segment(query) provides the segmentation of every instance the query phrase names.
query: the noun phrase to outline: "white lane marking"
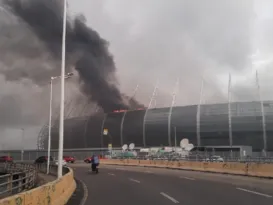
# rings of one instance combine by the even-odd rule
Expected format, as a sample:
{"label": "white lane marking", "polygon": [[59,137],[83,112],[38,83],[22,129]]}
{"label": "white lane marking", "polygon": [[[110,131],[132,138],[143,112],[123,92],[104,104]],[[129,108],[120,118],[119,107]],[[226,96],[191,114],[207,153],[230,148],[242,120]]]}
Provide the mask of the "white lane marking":
{"label": "white lane marking", "polygon": [[179,203],[179,201],[178,201],[172,197],[167,194],[163,192],[160,192],[161,195],[170,200],[174,203]]}
{"label": "white lane marking", "polygon": [[194,178],[186,177],[181,176],[180,178],[190,180],[196,180]]}
{"label": "white lane marking", "polygon": [[108,173],[108,175],[114,176],[116,175],[112,173]]}
{"label": "white lane marking", "polygon": [[85,183],[81,180],[78,181],[83,185],[84,193],[84,195],[80,203],[80,205],[85,205],[86,201],[88,197],[88,189]]}
{"label": "white lane marking", "polygon": [[149,171],[145,171],[145,173],[150,173],[150,174],[154,172]]}
{"label": "white lane marking", "polygon": [[137,183],[141,183],[140,182],[139,180],[134,180],[136,179],[129,178],[129,180]]}
{"label": "white lane marking", "polygon": [[272,196],[270,195],[265,194],[253,191],[241,188],[237,188],[235,189],[243,191],[258,195],[270,198],[272,198]]}
{"label": "white lane marking", "polygon": [[126,170],[123,168],[116,168],[116,170]]}

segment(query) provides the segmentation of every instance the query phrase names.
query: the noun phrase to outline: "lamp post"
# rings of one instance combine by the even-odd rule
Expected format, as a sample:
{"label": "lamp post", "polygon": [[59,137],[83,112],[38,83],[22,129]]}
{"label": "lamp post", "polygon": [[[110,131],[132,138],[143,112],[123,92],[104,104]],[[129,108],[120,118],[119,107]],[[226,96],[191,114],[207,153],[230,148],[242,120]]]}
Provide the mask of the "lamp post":
{"label": "lamp post", "polygon": [[64,118],[64,102],[65,84],[64,85],[65,77],[65,62],[66,42],[66,22],[67,16],[66,18],[67,12],[67,0],[63,0],[64,5],[63,18],[63,23],[62,42],[62,53],[61,72],[61,89],[60,108],[60,114],[59,133],[59,143],[58,162],[58,178],[61,178],[62,176],[62,170],[63,150],[63,142]]}
{"label": "lamp post", "polygon": [[[56,77],[51,77],[50,84],[50,101],[49,116],[48,133],[48,151],[47,158],[48,156],[47,165],[47,174],[49,174],[50,157],[51,147],[51,136],[52,120],[52,102],[53,86],[53,80],[56,79],[60,78],[62,76],[54,76]],[[72,77],[75,74],[71,73],[68,73],[65,75],[65,79]]]}

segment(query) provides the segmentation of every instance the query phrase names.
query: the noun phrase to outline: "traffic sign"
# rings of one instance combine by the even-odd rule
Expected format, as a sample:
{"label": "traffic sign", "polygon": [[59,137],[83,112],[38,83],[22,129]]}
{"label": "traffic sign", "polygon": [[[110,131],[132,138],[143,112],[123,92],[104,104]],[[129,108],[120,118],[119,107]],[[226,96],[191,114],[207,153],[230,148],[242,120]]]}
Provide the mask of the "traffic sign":
{"label": "traffic sign", "polygon": [[108,150],[112,150],[112,144],[108,144]]}
{"label": "traffic sign", "polygon": [[108,135],[108,129],[104,129],[103,131],[103,135]]}

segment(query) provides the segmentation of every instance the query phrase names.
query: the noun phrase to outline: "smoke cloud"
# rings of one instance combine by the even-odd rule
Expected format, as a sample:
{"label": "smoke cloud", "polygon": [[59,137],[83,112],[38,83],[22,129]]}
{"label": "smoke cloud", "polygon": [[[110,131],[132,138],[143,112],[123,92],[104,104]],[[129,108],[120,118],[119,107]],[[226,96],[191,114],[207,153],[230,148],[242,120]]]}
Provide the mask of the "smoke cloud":
{"label": "smoke cloud", "polygon": [[[94,102],[101,106],[105,112],[109,112],[115,109],[127,109],[131,105],[124,102],[124,95],[119,91],[118,84],[115,76],[116,68],[113,57],[108,50],[108,42],[100,37],[98,33],[86,25],[81,15],[73,19],[69,18],[67,22],[67,72],[71,72],[73,67],[78,71],[81,81],[82,91]],[[35,83],[39,83],[43,81],[42,79],[49,79],[47,75],[60,72],[60,65],[56,62],[60,62],[61,54],[63,11],[62,1],[54,0],[4,0],[3,3],[16,16],[22,21],[21,23],[29,27],[31,32],[35,33],[34,43],[30,42],[29,49],[23,49],[20,45],[14,44],[14,48],[19,54],[24,53],[32,58],[41,60],[41,58],[35,58],[40,55],[45,59],[51,61],[49,72],[45,75],[44,70],[38,71],[41,68],[36,68],[35,70],[26,68],[10,70],[11,69],[1,70],[8,80],[15,80],[19,78],[31,78]],[[32,45],[35,45],[35,40],[42,45],[39,50],[32,49]],[[13,59],[6,59],[7,62]],[[9,58],[9,56],[4,57]]]}

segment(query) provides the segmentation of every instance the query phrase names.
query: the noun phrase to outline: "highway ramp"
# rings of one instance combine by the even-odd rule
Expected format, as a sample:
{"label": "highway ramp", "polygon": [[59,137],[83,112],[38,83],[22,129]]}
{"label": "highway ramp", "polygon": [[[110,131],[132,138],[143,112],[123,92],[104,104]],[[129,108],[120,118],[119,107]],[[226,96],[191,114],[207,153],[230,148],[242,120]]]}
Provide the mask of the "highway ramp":
{"label": "highway ramp", "polygon": [[173,170],[157,168],[133,167],[102,165],[99,174],[93,174],[88,171],[90,166],[86,164],[75,164],[70,166],[75,170],[75,177],[81,181],[86,188],[85,193],[86,200],[85,205],[94,204],[107,205],[111,204],[128,205],[152,204],[163,205],[173,204],[194,205],[245,205],[273,205],[273,180],[247,177],[196,172],[190,171]]}

